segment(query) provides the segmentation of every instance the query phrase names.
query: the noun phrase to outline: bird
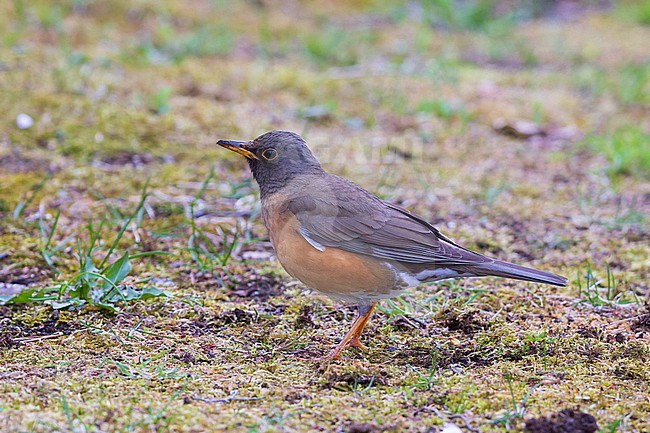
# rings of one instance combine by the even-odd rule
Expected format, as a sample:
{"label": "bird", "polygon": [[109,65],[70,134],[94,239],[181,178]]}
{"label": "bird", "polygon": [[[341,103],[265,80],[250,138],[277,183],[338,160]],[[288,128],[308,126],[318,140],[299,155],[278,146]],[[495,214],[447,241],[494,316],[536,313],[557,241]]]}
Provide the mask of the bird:
{"label": "bird", "polygon": [[343,350],[349,347],[364,348],[359,338],[380,300],[401,295],[409,287],[451,278],[494,276],[566,287],[567,279],[559,275],[491,258],[461,246],[447,237],[423,218],[402,207],[381,199],[353,182],[325,171],[300,134],[275,129],[249,141],[219,140],[217,145],[244,156],[259,187],[262,217],[278,260],[287,273],[318,292],[358,306],[358,313],[350,329],[344,337],[324,358],[328,360],[339,358]]}

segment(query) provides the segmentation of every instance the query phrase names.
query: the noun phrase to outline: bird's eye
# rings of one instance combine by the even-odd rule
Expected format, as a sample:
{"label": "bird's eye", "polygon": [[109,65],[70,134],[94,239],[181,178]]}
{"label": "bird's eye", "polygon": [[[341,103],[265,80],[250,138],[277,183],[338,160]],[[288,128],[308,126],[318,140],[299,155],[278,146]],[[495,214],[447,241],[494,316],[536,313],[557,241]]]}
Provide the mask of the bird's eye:
{"label": "bird's eye", "polygon": [[262,153],[262,157],[268,161],[270,161],[275,160],[278,156],[278,154],[276,150],[272,148],[271,148],[264,150]]}

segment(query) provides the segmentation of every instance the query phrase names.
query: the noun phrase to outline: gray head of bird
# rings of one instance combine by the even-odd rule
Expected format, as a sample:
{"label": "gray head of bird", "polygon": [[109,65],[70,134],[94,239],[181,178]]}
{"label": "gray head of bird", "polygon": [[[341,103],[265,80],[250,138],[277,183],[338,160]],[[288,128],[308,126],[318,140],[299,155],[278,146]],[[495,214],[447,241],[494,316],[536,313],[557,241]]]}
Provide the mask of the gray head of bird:
{"label": "gray head of bird", "polygon": [[246,157],[252,173],[260,187],[262,195],[278,190],[297,175],[315,173],[323,171],[319,162],[307,146],[304,139],[299,135],[291,131],[274,130],[261,135],[254,139],[249,141],[219,140],[216,144]]}

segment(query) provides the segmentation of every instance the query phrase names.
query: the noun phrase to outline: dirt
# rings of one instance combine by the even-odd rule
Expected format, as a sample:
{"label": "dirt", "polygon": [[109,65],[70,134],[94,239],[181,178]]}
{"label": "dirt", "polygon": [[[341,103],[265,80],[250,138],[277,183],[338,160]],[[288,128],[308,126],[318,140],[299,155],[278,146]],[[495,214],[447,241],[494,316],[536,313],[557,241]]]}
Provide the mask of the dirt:
{"label": "dirt", "polygon": [[101,162],[105,164],[111,165],[122,166],[128,165],[132,166],[136,168],[149,164],[155,159],[151,154],[146,154],[122,152],[118,154],[101,158]]}
{"label": "dirt", "polygon": [[0,156],[0,170],[10,173],[30,173],[28,172],[51,173],[56,171],[61,168],[53,163],[47,161],[47,160],[35,157],[29,157],[22,154],[20,150],[13,148],[10,152]]}
{"label": "dirt", "polygon": [[254,268],[249,268],[249,272],[245,273],[246,278],[237,277],[238,282],[232,291],[228,292],[229,297],[234,300],[238,298],[252,299],[258,301],[264,302],[273,297],[281,296],[284,292],[284,285],[282,279],[275,275],[265,274],[261,274],[254,272]]}
{"label": "dirt", "polygon": [[15,319],[16,313],[4,309],[4,313],[0,311],[0,348],[10,348],[21,344],[21,339],[63,335],[69,335],[74,331],[82,327],[77,323],[60,322],[59,318],[59,311],[54,311],[50,312],[49,316],[43,321],[38,322],[34,324],[26,323]]}
{"label": "dirt", "polygon": [[591,415],[574,409],[564,409],[549,416],[526,420],[525,427],[526,432],[531,433],[595,433],[599,428],[595,418]]}
{"label": "dirt", "polygon": [[352,423],[344,428],[343,431],[346,433],[372,433],[381,432],[385,430],[374,424],[368,423]]}
{"label": "dirt", "polygon": [[10,284],[29,286],[44,281],[50,280],[54,275],[53,271],[49,268],[41,266],[29,266],[17,267],[10,265],[0,267],[0,282]]}
{"label": "dirt", "polygon": [[483,319],[478,311],[460,313],[456,311],[448,310],[442,311],[442,323],[451,331],[460,331],[467,335],[470,335],[474,333],[478,330],[486,330],[489,326],[487,322]]}

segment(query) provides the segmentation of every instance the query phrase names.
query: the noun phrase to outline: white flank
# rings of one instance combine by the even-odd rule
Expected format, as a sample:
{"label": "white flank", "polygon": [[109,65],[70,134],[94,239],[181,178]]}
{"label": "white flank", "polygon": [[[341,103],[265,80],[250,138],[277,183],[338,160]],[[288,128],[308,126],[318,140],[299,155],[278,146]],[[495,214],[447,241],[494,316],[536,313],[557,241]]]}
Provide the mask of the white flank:
{"label": "white flank", "polygon": [[299,232],[304,239],[313,247],[322,253],[325,249],[325,247],[319,243],[309,237],[306,231],[301,228],[300,227]]}

